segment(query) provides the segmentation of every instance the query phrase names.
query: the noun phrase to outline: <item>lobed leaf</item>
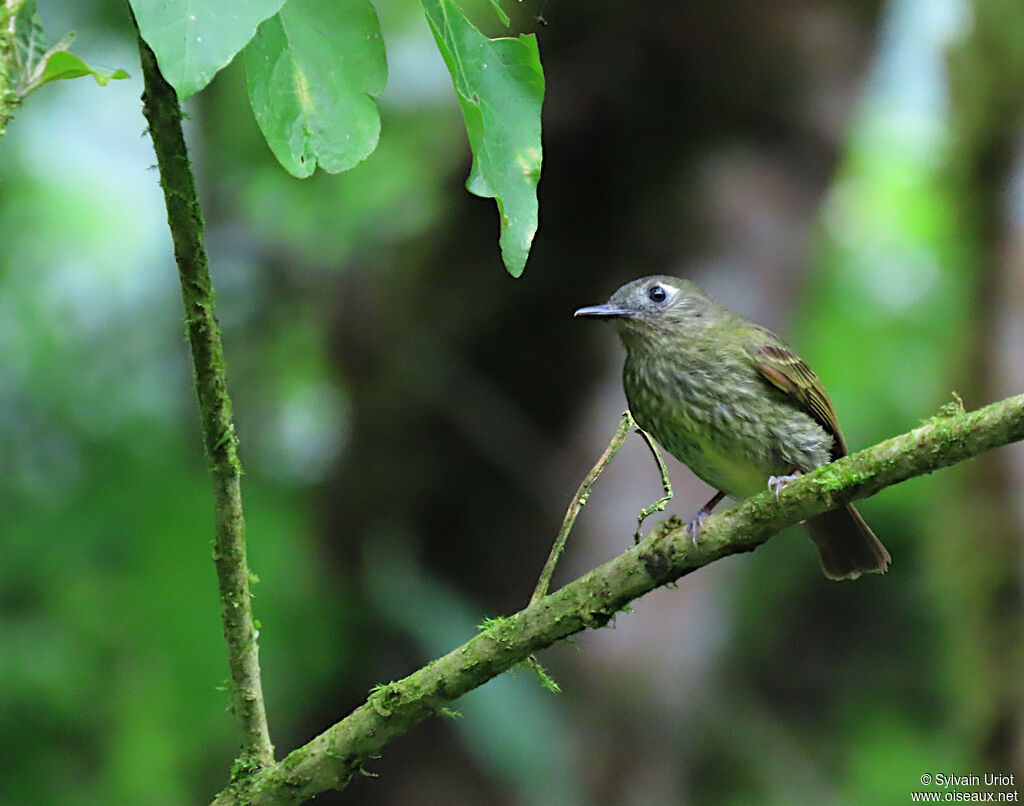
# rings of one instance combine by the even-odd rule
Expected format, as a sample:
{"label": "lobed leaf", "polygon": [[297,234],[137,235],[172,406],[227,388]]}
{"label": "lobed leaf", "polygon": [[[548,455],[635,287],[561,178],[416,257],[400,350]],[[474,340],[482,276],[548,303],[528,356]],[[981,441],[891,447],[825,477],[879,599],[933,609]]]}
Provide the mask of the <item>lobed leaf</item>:
{"label": "lobed leaf", "polygon": [[452,0],[422,0],[426,15],[452,79],[464,117],[473,158],[473,164],[466,186],[471,193],[496,200],[500,218],[500,244],[503,260],[509,273],[518,278],[524,269],[538,222],[537,186],[542,160],[540,115],[544,91],[544,80],[536,38],[533,34],[510,38],[490,39],[479,32]]}
{"label": "lobed leaf", "polygon": [[219,70],[226,66],[253,37],[259,24],[280,10],[286,0],[129,0],[142,36],[155,53],[161,72],[182,101],[204,88]]}
{"label": "lobed leaf", "polygon": [[350,169],[374,151],[379,138],[380,118],[373,96],[383,91],[387,77],[387,61],[376,12],[369,0],[290,0],[280,12],[263,22],[246,51],[246,70],[250,104],[269,146],[282,166],[296,177],[308,177],[318,165],[331,174]]}

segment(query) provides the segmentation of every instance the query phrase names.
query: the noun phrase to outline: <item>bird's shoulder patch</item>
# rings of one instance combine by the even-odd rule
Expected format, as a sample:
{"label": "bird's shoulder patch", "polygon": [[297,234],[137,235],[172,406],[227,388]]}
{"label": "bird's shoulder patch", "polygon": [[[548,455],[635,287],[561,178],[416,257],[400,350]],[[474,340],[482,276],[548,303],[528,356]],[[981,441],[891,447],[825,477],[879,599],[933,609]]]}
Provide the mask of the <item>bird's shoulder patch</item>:
{"label": "bird's shoulder patch", "polygon": [[820,379],[802,359],[782,344],[770,343],[759,347],[753,354],[755,368],[765,380],[791,397],[805,412],[816,420],[834,438],[833,459],[845,455],[847,451],[834,409]]}

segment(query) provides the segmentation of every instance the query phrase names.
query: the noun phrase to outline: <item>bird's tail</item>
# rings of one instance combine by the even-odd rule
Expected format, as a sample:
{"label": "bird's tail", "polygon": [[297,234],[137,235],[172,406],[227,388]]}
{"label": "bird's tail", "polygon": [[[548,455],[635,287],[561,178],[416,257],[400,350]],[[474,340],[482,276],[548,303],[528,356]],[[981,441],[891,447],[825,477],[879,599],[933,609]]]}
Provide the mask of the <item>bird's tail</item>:
{"label": "bird's tail", "polygon": [[805,525],[819,552],[819,557],[824,574],[831,580],[855,579],[863,573],[882,573],[886,571],[891,560],[888,552],[852,505],[831,511],[807,520]]}

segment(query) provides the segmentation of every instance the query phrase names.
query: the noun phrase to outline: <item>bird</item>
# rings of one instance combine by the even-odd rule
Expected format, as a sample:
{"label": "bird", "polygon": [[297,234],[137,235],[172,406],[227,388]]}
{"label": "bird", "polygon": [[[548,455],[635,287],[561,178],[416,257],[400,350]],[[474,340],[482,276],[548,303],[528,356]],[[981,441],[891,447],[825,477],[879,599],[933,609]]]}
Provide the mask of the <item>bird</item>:
{"label": "bird", "polygon": [[[718,493],[692,519],[690,528],[694,543],[705,518],[726,495],[743,501],[767,488],[777,493],[791,479],[848,454],[832,403],[818,375],[772,331],[716,303],[693,282],[663,274],[637,279],[620,287],[606,303],[579,308],[573,316],[612,320],[627,354],[622,372],[625,395],[635,423]],[[885,573],[891,556],[852,504],[808,519],[804,524],[817,549],[824,576],[833,580],[855,579],[863,573]]]}

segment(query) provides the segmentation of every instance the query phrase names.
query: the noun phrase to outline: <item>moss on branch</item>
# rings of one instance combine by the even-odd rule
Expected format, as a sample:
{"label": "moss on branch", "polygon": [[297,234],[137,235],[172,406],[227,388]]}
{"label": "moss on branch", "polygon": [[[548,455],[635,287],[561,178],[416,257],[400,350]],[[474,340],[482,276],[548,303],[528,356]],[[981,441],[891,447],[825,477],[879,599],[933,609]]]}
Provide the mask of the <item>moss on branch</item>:
{"label": "moss on branch", "polygon": [[19,78],[17,74],[19,68],[16,51],[16,20],[24,0],[0,0],[0,138],[4,134],[6,124],[20,102],[20,96],[16,85]]}
{"label": "moss on branch", "polygon": [[252,614],[241,493],[241,468],[227,387],[220,328],[215,315],[214,296],[203,239],[203,221],[181,127],[181,112],[175,91],[163,78],[152,50],[139,35],[138,42],[144,79],[143,109],[154,145],[179,275],[204,441],[214,492],[214,558],[219,584],[222,618],[231,676],[232,709],[243,733],[243,757],[234,769],[248,771],[274,763],[262,694],[255,627]]}
{"label": "moss on branch", "polygon": [[965,460],[991,448],[1024,439],[1024,394],[966,413],[946,409],[919,428],[844,458],[787,484],[778,498],[767,492],[706,519],[696,548],[682,524],[674,518],[651,531],[642,543],[510,617],[495,620],[470,641],[401,680],[376,689],[362,706],[277,764],[255,774],[251,779],[221,793],[214,802],[217,806],[285,804],[299,803],[325,790],[344,788],[368,758],[376,757],[387,743],[431,715],[442,713],[452,701],[523,660],[532,653],[587,628],[602,627],[633,600],[719,558],[751,550],[791,524],[877,492],[889,486]]}

